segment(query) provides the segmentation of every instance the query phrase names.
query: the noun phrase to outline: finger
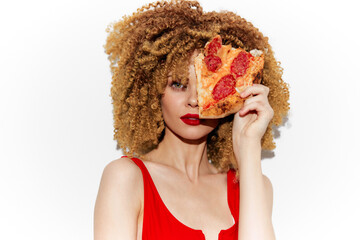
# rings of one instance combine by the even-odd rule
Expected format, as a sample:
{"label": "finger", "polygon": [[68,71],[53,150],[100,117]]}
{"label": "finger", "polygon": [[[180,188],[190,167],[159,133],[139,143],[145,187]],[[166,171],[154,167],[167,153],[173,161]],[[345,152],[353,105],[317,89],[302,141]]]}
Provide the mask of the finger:
{"label": "finger", "polygon": [[257,96],[250,95],[250,97],[245,100],[244,105],[246,105],[254,102],[258,102],[260,104],[265,105],[265,104],[267,101],[266,97],[263,95],[255,95]]}
{"label": "finger", "polygon": [[239,111],[239,115],[242,117],[248,114],[249,113],[256,113],[260,120],[261,119],[265,120],[269,119],[272,119],[274,115],[274,111],[271,107],[270,105],[262,105],[261,103],[257,102],[252,102],[254,103],[244,105],[242,109]]}
{"label": "finger", "polygon": [[255,84],[252,86],[250,86],[245,89],[240,95],[242,98],[245,98],[251,94],[255,95],[259,95],[262,94],[268,97],[269,89],[268,87],[261,84]]}
{"label": "finger", "polygon": [[253,103],[249,103],[243,106],[242,108],[239,112],[241,116],[247,115],[246,114],[250,111],[256,111],[258,115],[262,113],[265,109],[265,107],[260,104],[258,103],[260,102],[251,102]]}

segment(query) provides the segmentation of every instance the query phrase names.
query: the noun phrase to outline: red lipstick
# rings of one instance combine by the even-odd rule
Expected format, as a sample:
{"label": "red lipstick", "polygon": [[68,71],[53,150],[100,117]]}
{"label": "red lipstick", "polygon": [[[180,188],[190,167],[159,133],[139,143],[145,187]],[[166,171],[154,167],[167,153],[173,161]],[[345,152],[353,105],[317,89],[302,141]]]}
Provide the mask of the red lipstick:
{"label": "red lipstick", "polygon": [[200,123],[199,114],[187,114],[183,116],[182,115],[181,119],[183,122],[189,125],[199,125]]}

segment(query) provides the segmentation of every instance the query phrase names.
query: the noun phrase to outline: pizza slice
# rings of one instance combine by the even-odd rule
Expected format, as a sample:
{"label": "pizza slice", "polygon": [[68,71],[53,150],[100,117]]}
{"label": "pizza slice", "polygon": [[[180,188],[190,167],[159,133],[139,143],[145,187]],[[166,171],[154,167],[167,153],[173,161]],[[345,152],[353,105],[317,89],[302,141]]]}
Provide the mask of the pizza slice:
{"label": "pizza slice", "polygon": [[254,83],[261,83],[262,71],[264,64],[264,55],[262,51],[255,49],[248,52],[241,48],[236,49],[229,45],[222,45],[222,38],[218,35],[205,45],[204,52],[199,54],[195,59],[195,68],[197,80],[197,87],[199,110],[199,116],[201,119],[208,118],[222,118],[239,111],[243,105],[245,99],[240,97],[240,93],[246,88]]}

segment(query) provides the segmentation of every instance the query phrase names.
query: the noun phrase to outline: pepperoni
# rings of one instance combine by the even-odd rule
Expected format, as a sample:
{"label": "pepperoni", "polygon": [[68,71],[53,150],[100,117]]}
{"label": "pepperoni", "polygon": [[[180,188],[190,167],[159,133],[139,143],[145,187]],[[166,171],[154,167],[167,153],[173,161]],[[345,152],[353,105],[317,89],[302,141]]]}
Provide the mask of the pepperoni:
{"label": "pepperoni", "polygon": [[220,68],[222,64],[221,58],[217,56],[213,55],[207,55],[204,59],[206,65],[208,70],[214,72]]}
{"label": "pepperoni", "polygon": [[247,69],[249,65],[249,53],[243,51],[238,54],[238,55],[233,61],[230,68],[231,72],[235,74],[237,78],[241,76],[245,75]]}
{"label": "pepperoni", "polygon": [[221,78],[217,83],[214,88],[212,92],[213,99],[218,100],[220,100],[236,92],[235,88],[236,84],[236,81],[232,73]]}
{"label": "pepperoni", "polygon": [[222,41],[220,36],[215,37],[206,47],[205,52],[206,55],[217,54],[218,50],[220,49],[222,45]]}

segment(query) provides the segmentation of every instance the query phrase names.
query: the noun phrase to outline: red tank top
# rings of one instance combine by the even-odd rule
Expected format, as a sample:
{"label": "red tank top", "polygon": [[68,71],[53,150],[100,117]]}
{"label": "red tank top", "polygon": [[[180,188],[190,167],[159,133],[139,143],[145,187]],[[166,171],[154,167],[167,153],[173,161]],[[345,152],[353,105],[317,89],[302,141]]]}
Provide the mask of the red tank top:
{"label": "red tank top", "polygon": [[[142,235],[142,240],[181,240],[185,239],[198,240],[206,240],[202,230],[190,228],[182,223],[172,215],[163,202],[147,169],[142,160],[136,158],[132,158],[135,164],[141,169],[143,177],[144,187],[144,213]],[[239,183],[235,183],[235,170],[231,169],[227,173],[227,199],[230,210],[235,221],[234,225],[227,229],[224,229],[219,232],[218,240],[238,240],[238,234],[239,204]]]}

